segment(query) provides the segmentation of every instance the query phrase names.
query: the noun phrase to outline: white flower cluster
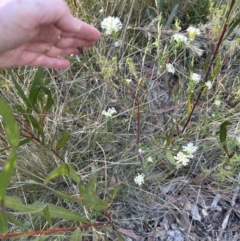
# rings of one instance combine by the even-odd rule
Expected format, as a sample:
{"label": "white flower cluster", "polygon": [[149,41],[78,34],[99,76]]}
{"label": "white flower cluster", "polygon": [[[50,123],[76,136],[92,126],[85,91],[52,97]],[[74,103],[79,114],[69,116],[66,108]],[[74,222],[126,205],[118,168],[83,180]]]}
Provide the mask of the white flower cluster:
{"label": "white flower cluster", "polygon": [[196,73],[192,73],[191,76],[191,80],[196,84],[198,84],[200,82],[201,76],[200,75]]}
{"label": "white flower cluster", "polygon": [[221,104],[221,100],[217,99],[214,101],[214,103],[218,108]]}
{"label": "white flower cluster", "polygon": [[141,186],[144,182],[144,179],[145,175],[143,174],[139,174],[139,172],[135,178],[134,177],[134,181],[137,185]]}
{"label": "white flower cluster", "polygon": [[116,109],[113,107],[111,109],[110,107],[107,111],[103,110],[105,111],[102,111],[102,115],[103,115],[107,118],[109,118],[113,116],[113,115],[117,113]]}
{"label": "white flower cluster", "polygon": [[194,27],[190,26],[190,28],[189,26],[187,30],[189,37],[190,38],[188,39],[193,40],[197,34],[199,37],[200,33],[200,30]]}
{"label": "white flower cluster", "polygon": [[183,34],[179,33],[176,33],[172,35],[171,40],[172,42],[176,42],[178,44],[183,44],[181,43],[187,44],[188,40],[192,41],[195,37],[196,35],[200,35],[200,30],[194,27],[190,26],[190,28],[189,26],[187,30],[188,34],[188,37]]}
{"label": "white flower cluster", "polygon": [[166,64],[166,67],[167,71],[174,74],[175,73],[175,69],[173,65],[171,63],[167,63],[169,64]]}
{"label": "white flower cluster", "polygon": [[176,41],[178,43],[182,43],[186,44],[188,40],[188,38],[182,34],[177,33],[173,35],[172,36],[172,41]]}
{"label": "white flower cluster", "polygon": [[177,154],[178,155],[173,158],[177,160],[177,164],[178,163],[184,166],[188,165],[188,162],[189,164],[191,158],[193,158],[193,154],[197,151],[197,147],[192,144],[194,143],[189,143],[185,146],[182,147],[183,151],[178,152]]}
{"label": "white flower cluster", "polygon": [[147,163],[148,162],[152,163],[153,161],[153,159],[150,155],[147,159]]}
{"label": "white flower cluster", "polygon": [[212,87],[212,82],[211,81],[207,81],[205,84],[205,85],[209,91]]}
{"label": "white flower cluster", "polygon": [[106,18],[101,22],[101,28],[105,30],[105,32],[107,35],[111,35],[113,33],[117,33],[120,29],[121,31],[122,25],[122,24],[119,18],[117,17],[112,17],[110,16]]}

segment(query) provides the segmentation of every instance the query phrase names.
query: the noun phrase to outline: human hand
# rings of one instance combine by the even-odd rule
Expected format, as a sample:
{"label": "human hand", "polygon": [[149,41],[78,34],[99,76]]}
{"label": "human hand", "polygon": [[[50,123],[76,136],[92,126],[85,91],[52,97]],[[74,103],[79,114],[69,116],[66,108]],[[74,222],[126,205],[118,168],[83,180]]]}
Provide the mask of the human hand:
{"label": "human hand", "polygon": [[63,0],[24,0],[20,1],[14,0],[0,0],[0,67],[22,66],[26,65],[33,66],[40,66],[48,68],[52,68],[63,69],[69,67],[70,63],[69,61],[58,56],[63,56],[73,54],[79,54],[79,48],[82,48],[86,51],[88,47],[92,46],[100,37],[100,34],[98,30],[92,26],[84,22],[73,17],[68,7]]}

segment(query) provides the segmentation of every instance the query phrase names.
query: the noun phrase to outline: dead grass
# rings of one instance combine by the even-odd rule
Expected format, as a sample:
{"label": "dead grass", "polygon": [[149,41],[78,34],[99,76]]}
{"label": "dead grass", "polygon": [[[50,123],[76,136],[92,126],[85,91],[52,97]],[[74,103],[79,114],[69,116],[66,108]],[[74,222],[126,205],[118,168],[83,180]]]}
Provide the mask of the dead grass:
{"label": "dead grass", "polygon": [[[36,139],[19,148],[19,158],[15,174],[8,193],[22,198],[26,204],[37,202],[52,203],[65,207],[77,213],[83,213],[93,221],[98,221],[106,218],[102,214],[92,211],[87,211],[82,207],[68,201],[63,201],[55,196],[52,192],[45,188],[30,184],[29,181],[42,182],[53,169],[65,162],[71,164],[85,183],[91,178],[91,167],[96,166],[98,173],[97,194],[104,199],[109,195],[114,186],[120,185],[120,190],[110,209],[115,229],[108,228],[85,230],[84,236],[91,235],[95,241],[104,239],[104,233],[111,239],[116,236],[115,230],[121,227],[121,232],[131,229],[136,236],[146,238],[151,236],[165,240],[168,230],[180,230],[186,240],[204,240],[196,230],[199,226],[198,222],[206,218],[201,212],[206,209],[210,214],[214,210],[203,207],[202,201],[212,200],[220,193],[222,202],[230,204],[234,194],[233,190],[239,183],[239,143],[234,146],[235,159],[227,158],[219,142],[219,125],[227,119],[233,124],[228,129],[229,140],[239,137],[239,63],[239,57],[236,49],[224,59],[224,54],[229,50],[222,49],[222,60],[228,61],[220,74],[214,77],[213,89],[204,94],[185,133],[178,135],[176,125],[180,128],[184,124],[187,114],[186,104],[166,114],[169,123],[162,127],[157,121],[157,114],[152,113],[148,100],[149,88],[145,83],[149,80],[144,77],[143,70],[144,58],[153,62],[156,54],[152,42],[147,40],[142,32],[127,29],[127,24],[133,27],[142,27],[142,23],[151,23],[145,12],[147,7],[156,13],[158,9],[154,8],[154,1],[130,1],[69,1],[75,15],[99,27],[103,18],[112,15],[118,15],[125,25],[120,37],[124,45],[117,50],[113,44],[116,40],[103,35],[98,44],[82,57],[71,57],[72,65],[67,71],[58,71],[46,70],[47,86],[52,92],[54,97],[54,108],[47,114],[44,130],[46,141],[44,146],[37,141],[37,137],[32,128],[26,125],[16,110],[15,114],[21,128],[33,133]],[[186,101],[189,76],[190,59],[188,55],[176,56],[171,53],[165,59],[173,60],[181,80],[178,91],[172,97],[173,104]],[[198,151],[189,165],[178,169],[172,164],[167,156],[169,151],[174,157],[182,146],[190,142],[198,146]],[[17,104],[23,105],[7,73],[1,71],[1,94],[13,108]],[[14,69],[14,74],[24,90],[28,92],[35,69],[31,68]],[[50,185],[54,188],[76,196],[77,187],[66,178],[58,178]],[[47,226],[45,221],[32,215],[25,215],[21,221],[31,229],[43,229]],[[66,146],[57,153],[52,149],[65,130],[71,136]],[[101,113],[113,106],[118,112],[112,119],[108,120]],[[137,173],[145,173],[145,183],[140,187],[133,182]],[[66,234],[49,236],[46,240],[66,240],[70,237]],[[63,227],[73,225],[73,223],[55,219],[54,225]],[[203,74],[204,58],[197,58],[198,73]],[[128,87],[124,81],[128,78],[133,79],[132,87]],[[7,152],[1,155],[0,165],[3,166]],[[3,133],[1,133],[1,148],[6,146]],[[170,1],[166,13],[170,11],[176,2]],[[221,101],[220,107],[213,104],[217,96]],[[9,231],[15,232],[19,229],[12,224]],[[139,101],[141,117],[136,113]],[[210,239],[216,241],[217,234]],[[140,6],[138,15],[135,7]],[[235,209],[234,214],[239,215],[239,211]],[[146,161],[152,156],[153,162]],[[139,149],[144,150],[139,156]],[[216,204],[224,209],[223,204]],[[103,7],[103,13],[98,12]],[[140,130],[137,124],[140,120]],[[239,203],[239,197],[234,200]],[[195,217],[199,214],[202,219]],[[133,91],[137,90],[133,98]],[[207,46],[212,46],[208,41]],[[131,57],[132,63],[128,62]],[[225,215],[224,210],[221,217]],[[141,80],[142,84],[137,83]]]}

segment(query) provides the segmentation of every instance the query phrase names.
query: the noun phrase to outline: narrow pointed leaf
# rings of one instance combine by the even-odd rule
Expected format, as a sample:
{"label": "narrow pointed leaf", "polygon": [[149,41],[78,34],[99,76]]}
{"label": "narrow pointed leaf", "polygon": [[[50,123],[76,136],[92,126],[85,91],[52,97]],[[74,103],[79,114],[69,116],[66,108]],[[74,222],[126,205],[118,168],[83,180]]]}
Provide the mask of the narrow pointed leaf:
{"label": "narrow pointed leaf", "polygon": [[29,122],[34,128],[35,129],[37,130],[39,134],[43,132],[42,129],[39,124],[37,120],[36,121],[36,117],[35,119],[32,115],[24,115],[25,118],[28,119]]}
{"label": "narrow pointed leaf", "polygon": [[22,203],[20,199],[14,197],[6,196],[4,206],[8,208],[13,209],[15,211],[14,214],[18,214],[17,212],[21,213],[22,214],[29,214],[31,213],[38,214],[40,213],[42,217],[43,216],[43,212],[42,211],[46,204],[43,204],[43,203],[39,205],[38,204],[34,204],[26,205]]}
{"label": "narrow pointed leaf", "polygon": [[13,82],[18,93],[20,97],[26,105],[27,107],[27,112],[30,113],[31,113],[33,109],[36,113],[40,114],[40,111],[34,106],[33,106],[25,94],[23,90],[20,85],[19,85],[17,81],[12,73],[11,69],[9,69],[9,74],[10,74],[12,78],[12,82]]}
{"label": "narrow pointed leaf", "polygon": [[0,211],[0,233],[2,234],[6,234],[8,230],[8,223],[6,215],[1,209]]}
{"label": "narrow pointed leaf", "polygon": [[[31,141],[31,139],[29,138],[25,139],[24,139],[19,142],[18,147],[19,147]],[[1,149],[0,148],[0,153],[5,151],[6,150],[12,149],[11,148],[11,146],[5,148]]]}
{"label": "narrow pointed leaf", "polygon": [[172,151],[167,150],[166,152],[166,156],[169,162],[174,165],[176,166],[177,164],[171,152]]}
{"label": "narrow pointed leaf", "polygon": [[27,138],[22,140],[21,140],[18,145],[18,147],[22,146],[31,141],[33,139]]}
{"label": "narrow pointed leaf", "polygon": [[75,202],[79,202],[80,200],[68,194],[67,194],[57,191],[52,190],[56,196],[62,199],[63,200],[67,200]]}
{"label": "narrow pointed leaf", "polygon": [[43,209],[44,216],[48,223],[50,227],[52,227],[52,223],[49,210],[48,206],[46,205]]}
{"label": "narrow pointed leaf", "polygon": [[31,102],[32,106],[35,106],[41,85],[42,85],[42,81],[44,76],[44,72],[43,68],[38,68],[37,72],[36,73],[32,82],[32,84],[29,94],[29,101]]}
{"label": "narrow pointed leaf", "polygon": [[56,145],[56,149],[55,147],[56,151],[57,151],[66,145],[67,141],[69,140],[69,136],[67,132],[65,131],[64,131],[62,136]]}
{"label": "narrow pointed leaf", "polygon": [[240,23],[240,18],[236,20],[230,27],[227,33],[224,38],[224,40],[228,38],[229,36],[233,31]]}
{"label": "narrow pointed leaf", "polygon": [[69,177],[77,183],[81,182],[80,181],[80,179],[76,171],[69,165],[65,163],[63,164],[51,172],[47,178],[45,180],[44,185],[47,185],[48,182],[54,178],[58,177],[59,176],[67,176]]}
{"label": "narrow pointed leaf", "polygon": [[10,154],[2,172],[0,174],[0,203],[3,202],[6,194],[6,190],[10,182],[10,181],[12,174],[13,169],[16,163],[16,148],[13,148]]}
{"label": "narrow pointed leaf", "polygon": [[12,146],[17,147],[19,143],[20,139],[20,132],[16,121],[12,112],[10,108],[5,102],[4,100],[0,98],[0,116],[2,116],[5,128],[7,140]]}
{"label": "narrow pointed leaf", "polygon": [[171,24],[176,16],[179,5],[180,4],[176,4],[171,12],[169,17],[166,23],[165,27],[167,27],[168,28]]}
{"label": "narrow pointed leaf", "polygon": [[98,203],[96,203],[90,207],[91,209],[97,211],[101,211],[107,209],[109,207],[109,203],[107,201],[99,199]]}
{"label": "narrow pointed leaf", "polygon": [[114,189],[112,195],[113,200],[116,196],[120,188],[119,184],[118,186],[117,184],[115,187],[114,185]]}
{"label": "narrow pointed leaf", "polygon": [[227,135],[227,126],[232,124],[230,123],[232,122],[226,121],[224,121],[220,126],[220,135],[219,139],[220,137],[220,142],[222,143],[226,141]]}
{"label": "narrow pointed leaf", "polygon": [[220,141],[222,145],[222,147],[225,153],[229,156],[228,148],[226,143],[227,137],[227,126],[232,124],[230,123],[232,122],[226,121],[224,121],[220,126]]}
{"label": "narrow pointed leaf", "polygon": [[73,233],[71,237],[70,241],[82,241],[82,234],[80,229],[78,227]]}
{"label": "narrow pointed leaf", "polygon": [[44,216],[43,210],[47,204],[49,212],[51,218],[57,218],[74,221],[78,221],[84,223],[88,222],[87,221],[86,219],[75,213],[67,210],[67,209],[52,204],[46,203],[38,203],[26,205],[24,204],[17,198],[6,196],[5,201],[5,207],[15,210],[15,214],[19,214],[16,212],[20,212],[22,214],[26,214],[33,213],[40,216]]}

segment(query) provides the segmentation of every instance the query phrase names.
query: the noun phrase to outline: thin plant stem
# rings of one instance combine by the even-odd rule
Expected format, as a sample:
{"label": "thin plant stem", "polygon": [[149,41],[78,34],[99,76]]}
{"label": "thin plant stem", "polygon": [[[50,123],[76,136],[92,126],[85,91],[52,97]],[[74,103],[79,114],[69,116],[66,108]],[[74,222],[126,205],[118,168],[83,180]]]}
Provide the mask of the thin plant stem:
{"label": "thin plant stem", "polygon": [[[234,5],[236,0],[232,0],[228,11],[226,15],[225,23],[224,24],[222,31],[215,49],[211,57],[210,63],[209,63],[207,71],[204,79],[204,83],[206,83],[208,80],[213,64],[217,56],[217,54],[221,45],[223,41],[223,39],[229,24],[229,18]],[[202,86],[195,102],[190,113],[184,126],[182,130],[182,133],[185,133],[184,132],[187,127],[189,123],[193,113],[204,91],[205,86]]]}

